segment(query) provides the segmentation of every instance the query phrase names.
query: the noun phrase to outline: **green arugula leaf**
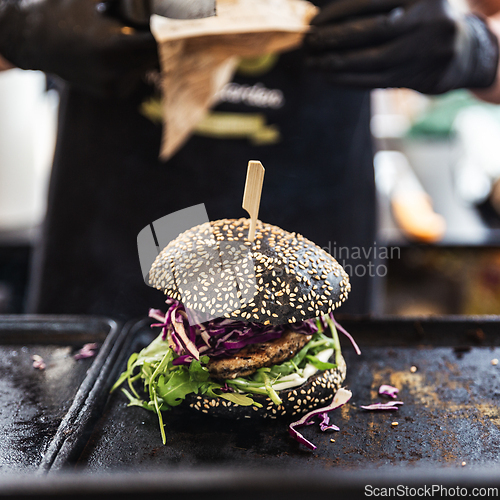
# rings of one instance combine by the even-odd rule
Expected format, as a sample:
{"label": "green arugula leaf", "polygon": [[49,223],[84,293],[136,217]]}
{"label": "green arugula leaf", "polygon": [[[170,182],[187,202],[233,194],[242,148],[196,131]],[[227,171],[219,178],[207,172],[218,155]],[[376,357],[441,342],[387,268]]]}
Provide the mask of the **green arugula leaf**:
{"label": "green arugula leaf", "polygon": [[281,364],[273,366],[269,374],[272,378],[283,377],[292,373],[296,373],[302,371],[291,361],[287,361]]}
{"label": "green arugula leaf", "polygon": [[193,383],[188,370],[180,369],[170,373],[168,377],[161,375],[156,384],[158,394],[168,406],[178,406],[185,398],[189,394],[197,391],[197,384]]}
{"label": "green arugula leaf", "polygon": [[263,376],[264,380],[265,387],[268,394],[272,401],[278,406],[282,404],[282,401],[272,386],[271,380],[269,378],[265,372],[261,372],[262,376]]}
{"label": "green arugula leaf", "polygon": [[312,341],[313,343],[313,338],[309,343],[304,346],[292,359],[293,363],[295,363],[295,365],[300,367],[302,362],[307,354],[311,347],[310,345]]}
{"label": "green arugula leaf", "polygon": [[136,365],[141,365],[145,363],[152,363],[156,361],[161,361],[166,354],[171,350],[167,341],[162,339],[162,335],[161,334],[156,338],[146,347],[140,351],[137,358]]}
{"label": "green arugula leaf", "polygon": [[153,411],[153,408],[148,405],[148,403],[138,398],[136,398],[129,393],[126,389],[122,389],[122,391],[126,396],[129,400],[129,402],[128,406],[138,406],[150,411]]}
{"label": "green arugula leaf", "polygon": [[257,394],[262,394],[266,395],[268,394],[266,390],[262,385],[262,382],[256,382],[243,377],[239,377],[231,380],[225,380],[228,386],[239,391],[244,391]]}
{"label": "green arugula leaf", "polygon": [[162,415],[160,407],[163,402],[160,405],[160,403],[157,396],[156,389],[154,386],[152,389],[153,400],[156,411],[156,413],[158,417],[161,435],[163,444],[165,445],[166,443],[166,435],[164,427]]}
{"label": "green arugula leaf", "polygon": [[[146,363],[144,363],[141,367],[141,378],[143,378],[144,384],[144,391],[149,392],[150,392],[150,388],[154,367],[150,365],[152,364]],[[150,396],[151,398],[151,393]]]}
{"label": "green arugula leaf", "polygon": [[127,363],[127,370],[121,374],[119,378],[113,386],[110,392],[112,392],[118,387],[126,380],[132,376],[133,371],[135,367],[135,362],[138,356],[138,354],[137,353],[133,353],[129,358],[129,359]]}
{"label": "green arugula leaf", "polygon": [[199,362],[201,361],[193,360],[189,367],[189,374],[192,380],[198,382],[206,382],[210,377],[208,369]]}
{"label": "green arugula leaf", "polygon": [[331,331],[332,337],[334,343],[335,355],[335,360],[338,366],[340,364],[341,360],[341,349],[337,331],[335,325],[329,315],[325,315],[324,317],[326,320],[329,327]]}
{"label": "green arugula leaf", "polygon": [[211,383],[207,390],[206,394],[210,397],[217,398],[221,397],[222,398],[242,406],[255,406],[261,408],[262,406],[260,403],[256,402],[246,394],[244,394],[233,392],[222,392],[220,384],[215,383]]}
{"label": "green arugula leaf", "polygon": [[217,397],[220,397],[241,406],[252,406],[262,407],[262,405],[256,402],[251,398],[247,395],[238,393],[232,393],[228,392],[224,393],[216,394]]}
{"label": "green arugula leaf", "polygon": [[319,370],[325,370],[332,369],[337,367],[337,365],[329,362],[324,362],[317,358],[317,357],[308,354],[306,357],[312,365],[316,367]]}

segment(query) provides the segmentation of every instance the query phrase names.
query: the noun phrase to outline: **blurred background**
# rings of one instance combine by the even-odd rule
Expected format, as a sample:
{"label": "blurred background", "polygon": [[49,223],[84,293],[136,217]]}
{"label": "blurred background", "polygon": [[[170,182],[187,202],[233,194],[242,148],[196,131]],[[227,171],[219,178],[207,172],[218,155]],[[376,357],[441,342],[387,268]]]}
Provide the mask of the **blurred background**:
{"label": "blurred background", "polygon": [[382,313],[406,315],[423,314],[500,314],[500,107],[479,101],[466,90],[453,91],[438,97],[428,97],[409,90],[378,90],[373,92],[372,132],[376,143],[375,171],[379,205],[379,243],[393,249],[387,262],[387,269],[377,310]]}
{"label": "blurred background", "polygon": [[[372,132],[376,146],[375,171],[379,203],[378,248],[387,248],[374,307],[377,313],[405,315],[426,314],[500,314],[500,107],[480,102],[466,91],[456,91],[437,97],[428,97],[410,90],[377,90],[372,93]],[[11,70],[0,74],[0,313],[21,313],[23,309],[28,278],[31,249],[44,216],[46,194],[56,135],[58,99],[57,91],[47,88],[45,76],[38,72]]]}
{"label": "blurred background", "polygon": [[15,69],[0,73],[0,314],[22,312],[28,277],[31,248],[37,236],[37,230],[44,217],[46,195],[55,142],[57,123],[58,95],[55,90],[48,90],[44,73]]}

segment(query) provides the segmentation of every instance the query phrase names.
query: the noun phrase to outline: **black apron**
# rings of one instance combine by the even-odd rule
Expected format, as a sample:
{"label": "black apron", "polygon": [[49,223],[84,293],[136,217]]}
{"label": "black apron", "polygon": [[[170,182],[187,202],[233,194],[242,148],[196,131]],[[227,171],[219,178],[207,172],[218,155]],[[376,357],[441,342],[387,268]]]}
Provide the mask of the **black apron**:
{"label": "black apron", "polygon": [[[162,126],[147,120],[138,109],[151,90],[145,87],[130,100],[98,99],[70,88],[62,91],[57,143],[49,194],[48,209],[41,240],[36,248],[28,308],[31,313],[79,313],[108,315],[122,320],[146,315],[150,307],[162,307],[165,299],[162,293],[147,286],[142,279],[137,250],[137,234],[146,225],[158,218],[186,207],[205,203],[210,220],[248,216],[241,207],[247,164],[250,159],[261,160],[266,169],[259,219],[300,233],[339,257],[351,272],[352,292],[342,312],[368,313],[373,279],[369,277],[366,258],[355,249],[371,249],[375,238],[375,202],[371,140],[369,128],[370,107],[369,92],[336,88],[330,85],[322,74],[307,71],[303,65],[303,55],[300,50],[283,54],[266,74],[235,77],[236,89],[248,92],[230,92],[215,111],[262,114],[267,124],[279,133],[279,140],[258,145],[247,138],[223,139],[193,135],[181,150],[167,162],[158,161]],[[252,87],[261,93],[248,94]]]}

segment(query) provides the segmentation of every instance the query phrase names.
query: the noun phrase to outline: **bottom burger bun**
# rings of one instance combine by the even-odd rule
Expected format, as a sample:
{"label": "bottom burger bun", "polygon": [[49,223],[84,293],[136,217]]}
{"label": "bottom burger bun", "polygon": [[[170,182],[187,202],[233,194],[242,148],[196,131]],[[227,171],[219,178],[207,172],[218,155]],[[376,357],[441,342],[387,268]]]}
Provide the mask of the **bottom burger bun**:
{"label": "bottom burger bun", "polygon": [[284,417],[295,417],[306,413],[316,408],[327,405],[333,398],[345,379],[346,373],[346,364],[343,357],[339,355],[337,367],[332,369],[317,372],[301,385],[277,392],[283,403],[277,407],[268,396],[253,394],[252,398],[256,403],[260,403],[263,407],[238,405],[220,398],[213,398],[192,394],[186,397],[185,402],[186,406],[202,413],[218,417],[229,417],[234,419],[251,418],[269,418],[274,419]]}

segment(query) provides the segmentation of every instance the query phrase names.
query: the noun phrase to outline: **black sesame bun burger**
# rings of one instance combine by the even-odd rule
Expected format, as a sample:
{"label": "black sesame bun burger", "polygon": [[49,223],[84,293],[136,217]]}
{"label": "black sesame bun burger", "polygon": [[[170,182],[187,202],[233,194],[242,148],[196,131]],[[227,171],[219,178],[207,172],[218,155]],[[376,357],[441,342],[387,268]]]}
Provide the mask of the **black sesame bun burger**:
{"label": "black sesame bun burger", "polygon": [[115,385],[139,379],[150,393],[142,397],[131,382],[124,391],[131,403],[158,413],[163,438],[165,443],[161,411],[182,404],[204,413],[235,418],[297,416],[330,403],[345,378],[346,366],[341,353],[333,312],[346,299],[350,288],[348,275],[332,256],[304,237],[272,225],[258,222],[255,241],[248,241],[249,219],[225,219],[196,226],[169,243],[157,257],[150,270],[149,278],[151,285],[167,294],[168,311],[151,310],[150,315],[161,329],[160,335],[145,349],[131,358],[127,368]]}

